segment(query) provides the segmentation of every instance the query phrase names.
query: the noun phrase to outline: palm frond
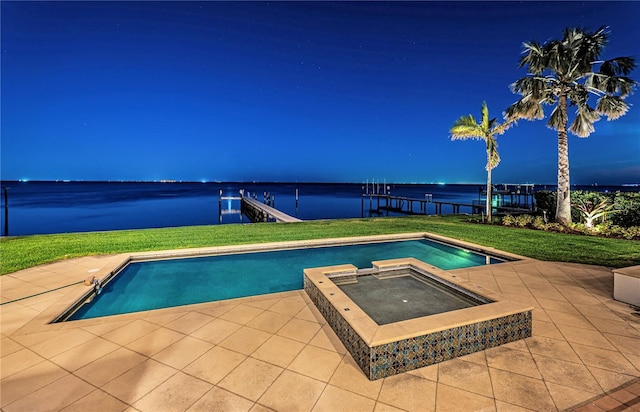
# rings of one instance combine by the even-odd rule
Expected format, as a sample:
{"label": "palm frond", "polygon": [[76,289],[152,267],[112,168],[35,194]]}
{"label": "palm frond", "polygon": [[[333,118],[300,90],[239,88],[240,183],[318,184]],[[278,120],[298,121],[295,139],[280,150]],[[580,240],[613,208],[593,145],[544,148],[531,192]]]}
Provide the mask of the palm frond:
{"label": "palm frond", "polygon": [[631,57],[615,57],[617,58],[610,59],[603,62],[600,67],[599,73],[609,76],[626,76],[630,74],[636,67],[635,58]]}
{"label": "palm frond", "polygon": [[467,115],[459,118],[450,129],[451,139],[454,140],[479,139],[484,139],[484,134],[482,129],[476,122],[475,118],[471,115]]}
{"label": "palm frond", "polygon": [[575,118],[569,128],[570,131],[577,136],[582,138],[587,137],[595,130],[593,123],[598,120],[599,120],[600,116],[593,109],[589,110],[581,110],[579,109]]}
{"label": "palm frond", "polygon": [[538,42],[532,41],[523,43],[523,53],[520,59],[519,66],[521,68],[528,65],[528,71],[533,74],[541,74],[546,67],[545,54],[542,46]]}
{"label": "palm frond", "polygon": [[524,97],[508,107],[505,112],[506,118],[512,121],[520,119],[535,120],[539,120],[544,118],[544,112],[541,104],[531,99],[529,95]]}
{"label": "palm frond", "polygon": [[597,104],[596,111],[601,114],[606,116],[608,121],[615,120],[626,114],[629,109],[628,105],[621,97],[615,96],[607,96],[605,95],[599,99]]}
{"label": "palm frond", "polygon": [[566,128],[567,121],[567,117],[566,113],[562,110],[558,104],[552,112],[546,126],[554,130],[558,130]]}
{"label": "palm frond", "polygon": [[498,145],[495,139],[492,138],[487,140],[487,159],[488,157],[487,163],[485,167],[485,170],[489,171],[495,168],[499,163],[501,159],[497,150]]}
{"label": "palm frond", "polygon": [[482,102],[481,113],[481,121],[480,125],[483,129],[488,130],[490,129],[489,111],[486,102]]}

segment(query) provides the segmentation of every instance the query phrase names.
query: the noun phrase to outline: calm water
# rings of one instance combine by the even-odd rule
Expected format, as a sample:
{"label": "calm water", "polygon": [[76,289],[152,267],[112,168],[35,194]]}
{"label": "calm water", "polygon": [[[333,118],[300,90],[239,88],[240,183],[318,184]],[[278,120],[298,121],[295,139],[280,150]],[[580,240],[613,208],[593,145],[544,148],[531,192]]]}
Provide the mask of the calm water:
{"label": "calm water", "polygon": [[352,264],[359,268],[371,267],[371,261],[407,257],[414,257],[442,269],[452,269],[499,263],[499,260],[436,242],[425,240],[404,241],[251,253],[131,263],[116,276],[90,304],[86,304],[69,319],[74,320],[213,301],[248,296],[303,289],[303,268],[343,264]]}
{"label": "calm water", "polygon": [[[250,222],[239,213],[240,202],[235,200],[219,202],[219,191],[223,190],[223,196],[238,196],[240,190],[256,195],[259,200],[264,200],[264,193],[268,192],[275,197],[275,207],[286,213],[304,220],[346,218],[368,216],[369,201],[362,202],[363,185],[359,184],[235,183],[132,183],[110,182],[2,182],[2,187],[8,187],[9,205],[9,235],[21,235],[130,229]],[[424,199],[426,194],[432,194],[433,200],[466,203],[478,200],[479,185],[431,185],[387,184],[392,195]],[[0,235],[5,235],[4,192],[0,191],[2,209]],[[428,213],[435,213],[435,205],[429,204]],[[451,213],[451,207],[443,207],[443,213]],[[471,212],[462,208],[461,213]],[[296,203],[296,188],[299,193]]]}

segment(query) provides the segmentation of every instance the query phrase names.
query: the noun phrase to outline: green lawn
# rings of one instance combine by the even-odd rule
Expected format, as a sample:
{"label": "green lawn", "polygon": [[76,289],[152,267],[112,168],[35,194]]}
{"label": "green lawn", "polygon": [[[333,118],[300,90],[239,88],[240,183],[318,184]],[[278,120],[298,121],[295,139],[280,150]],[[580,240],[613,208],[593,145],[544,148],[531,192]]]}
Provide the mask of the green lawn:
{"label": "green lawn", "polygon": [[406,217],[309,221],[298,223],[283,223],[239,224],[153,229],[29,236],[2,238],[0,242],[0,274],[5,274],[44,263],[81,256],[170,249],[326,238],[414,232],[430,232],[538,259],[593,264],[614,267],[622,267],[640,264],[640,242],[634,241],[555,233],[506,227],[468,223],[463,216],[412,216]]}

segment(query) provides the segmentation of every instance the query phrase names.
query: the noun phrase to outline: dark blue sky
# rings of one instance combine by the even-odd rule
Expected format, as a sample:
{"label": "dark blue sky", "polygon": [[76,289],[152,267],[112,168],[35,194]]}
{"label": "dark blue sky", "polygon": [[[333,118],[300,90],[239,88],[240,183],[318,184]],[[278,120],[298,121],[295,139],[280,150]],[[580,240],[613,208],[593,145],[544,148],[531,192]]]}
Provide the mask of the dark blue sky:
{"label": "dark blue sky", "polygon": [[[611,26],[610,42],[602,57],[629,55],[640,57],[640,2],[391,2],[361,3],[327,2],[2,2],[1,179],[298,181],[359,182],[373,179],[390,182],[420,182],[477,183],[486,180],[484,144],[477,141],[451,142],[447,131],[458,117],[470,113],[479,118],[481,102],[486,99],[491,115],[501,118],[503,110],[517,98],[507,86],[527,72],[517,67],[523,41],[560,38],[566,26],[590,27]],[[586,139],[569,137],[572,184],[615,184],[640,182],[640,103],[638,91],[627,100],[634,107],[620,120],[596,122],[596,132]],[[523,122],[499,138],[500,165],[494,170],[494,181],[514,183],[556,183],[557,135],[542,122]],[[640,69],[631,76],[640,81]]]}

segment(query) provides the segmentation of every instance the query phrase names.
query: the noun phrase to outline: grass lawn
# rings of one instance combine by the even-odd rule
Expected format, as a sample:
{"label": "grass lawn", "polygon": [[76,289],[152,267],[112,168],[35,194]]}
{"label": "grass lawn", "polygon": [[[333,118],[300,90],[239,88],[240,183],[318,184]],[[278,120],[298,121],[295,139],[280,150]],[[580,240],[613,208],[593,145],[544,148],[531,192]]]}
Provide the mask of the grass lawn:
{"label": "grass lawn", "polygon": [[308,221],[297,223],[285,223],[237,224],[154,229],[25,236],[0,238],[0,275],[49,262],[82,256],[144,251],[269,242],[416,232],[429,232],[486,246],[537,259],[592,264],[613,267],[622,267],[640,264],[640,242],[627,240],[564,234],[499,226],[468,223],[463,216],[411,216],[405,217]]}

